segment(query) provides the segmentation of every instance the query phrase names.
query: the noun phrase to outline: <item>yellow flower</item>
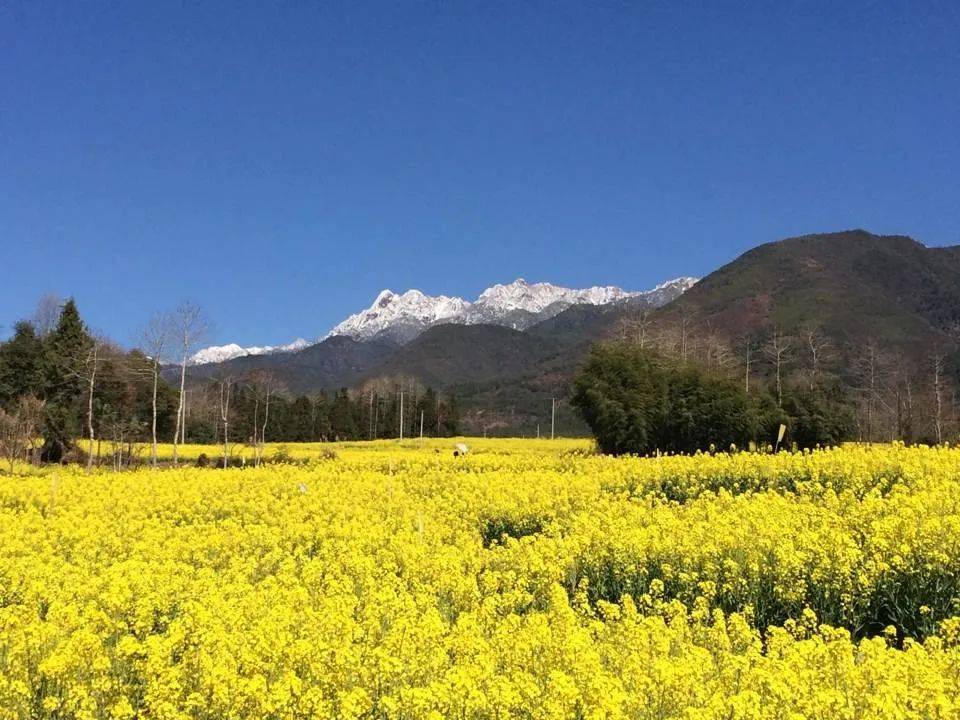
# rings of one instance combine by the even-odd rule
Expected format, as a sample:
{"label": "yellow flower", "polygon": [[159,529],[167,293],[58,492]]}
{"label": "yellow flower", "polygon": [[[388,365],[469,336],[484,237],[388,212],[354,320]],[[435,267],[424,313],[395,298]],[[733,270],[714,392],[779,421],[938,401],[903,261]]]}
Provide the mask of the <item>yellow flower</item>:
{"label": "yellow flower", "polygon": [[[594,455],[585,441],[474,440],[469,455],[454,459],[446,441],[353,443],[288,445],[291,463],[228,470],[187,468],[86,474],[75,468],[51,468],[0,479],[0,718],[412,718],[636,718],[957,717],[960,708],[960,448],[877,446],[776,454],[743,453],[620,459]],[[180,450],[184,458],[216,450],[195,445]]]}

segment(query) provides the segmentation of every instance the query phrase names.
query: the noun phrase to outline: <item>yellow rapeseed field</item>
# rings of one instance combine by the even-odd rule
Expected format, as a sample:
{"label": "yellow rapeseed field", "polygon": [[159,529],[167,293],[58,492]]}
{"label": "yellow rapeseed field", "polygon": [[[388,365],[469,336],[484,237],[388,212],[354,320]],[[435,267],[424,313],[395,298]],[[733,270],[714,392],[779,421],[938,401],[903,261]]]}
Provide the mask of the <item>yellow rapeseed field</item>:
{"label": "yellow rapeseed field", "polygon": [[[960,718],[960,449],[859,446],[800,454],[748,454],[640,459],[597,457],[583,441],[469,440],[471,454],[453,457],[453,441],[290,446],[265,452],[290,462],[224,470],[189,467],[85,474],[81,468],[31,469],[0,478],[0,718],[211,718],[656,718],[709,719]],[[188,447],[184,457],[219,456],[219,448]]]}

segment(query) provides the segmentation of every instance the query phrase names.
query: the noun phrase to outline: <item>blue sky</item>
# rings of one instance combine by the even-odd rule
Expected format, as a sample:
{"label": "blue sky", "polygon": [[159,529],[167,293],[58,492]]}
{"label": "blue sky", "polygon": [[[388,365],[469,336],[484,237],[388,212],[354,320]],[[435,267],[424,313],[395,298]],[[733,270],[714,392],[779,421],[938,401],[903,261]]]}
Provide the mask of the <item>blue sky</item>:
{"label": "blue sky", "polygon": [[90,324],[129,344],[149,314],[187,297],[204,305],[216,324],[215,342],[268,343],[319,335],[386,287],[473,297],[486,286],[520,277],[576,286],[610,283],[637,290],[677,275],[703,275],[758,243],[798,234],[861,227],[877,232],[909,234],[930,245],[960,244],[960,8],[956,2],[598,3],[314,2],[59,3],[14,1],[0,4],[0,264],[0,324],[28,314],[44,291],[74,295]]}

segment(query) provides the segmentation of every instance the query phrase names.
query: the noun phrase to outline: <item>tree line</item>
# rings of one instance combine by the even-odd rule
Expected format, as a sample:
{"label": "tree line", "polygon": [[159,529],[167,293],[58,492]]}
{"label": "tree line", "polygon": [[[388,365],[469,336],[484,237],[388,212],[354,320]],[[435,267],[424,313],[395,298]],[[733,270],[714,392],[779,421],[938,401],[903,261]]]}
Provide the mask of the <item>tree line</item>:
{"label": "tree line", "polygon": [[207,381],[189,386],[185,393],[185,416],[182,429],[188,441],[223,446],[222,459],[230,460],[232,444],[241,443],[253,447],[255,462],[261,461],[264,442],[307,442],[456,436],[460,433],[460,414],[456,401],[410,379],[381,379],[352,389],[342,388],[332,394],[322,391],[309,395],[292,396],[270,372],[257,370],[242,376],[224,372]]}
{"label": "tree line", "polygon": [[[359,388],[294,396],[270,372],[260,370],[241,375],[218,374],[214,379],[189,381],[190,358],[209,331],[209,323],[200,307],[186,302],[167,313],[158,314],[145,323],[139,348],[128,350],[89,329],[73,300],[44,296],[32,318],[16,322],[8,339],[0,344],[0,457],[6,458],[11,472],[16,461],[57,462],[113,463],[119,467],[146,461],[158,465],[158,443],[173,442],[173,463],[179,462],[181,444],[218,442],[223,448],[222,462],[228,463],[236,443],[253,447],[255,463],[262,461],[265,442],[297,442],[458,435],[460,419],[456,401],[406,378],[382,379]],[[175,382],[164,379],[175,368]],[[76,440],[86,440],[84,453]]]}
{"label": "tree line", "polygon": [[717,331],[691,313],[666,322],[644,309],[621,320],[617,342],[594,350],[574,385],[573,402],[610,452],[688,451],[753,442],[762,445],[774,444],[781,424],[787,427],[785,441],[803,448],[854,440],[866,442],[891,441],[937,444],[956,440],[960,429],[960,403],[957,392],[956,337],[948,333],[943,343],[909,352],[868,340],[840,346],[817,324],[808,324],[789,332],[778,325],[732,338]]}

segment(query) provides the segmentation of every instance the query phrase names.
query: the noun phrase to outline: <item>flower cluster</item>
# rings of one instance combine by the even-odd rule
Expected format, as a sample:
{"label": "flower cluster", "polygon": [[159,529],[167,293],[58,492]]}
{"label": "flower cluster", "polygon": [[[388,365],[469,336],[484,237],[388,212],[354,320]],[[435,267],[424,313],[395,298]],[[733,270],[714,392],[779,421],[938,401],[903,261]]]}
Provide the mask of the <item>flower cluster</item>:
{"label": "flower cluster", "polygon": [[889,445],[797,453],[615,458],[592,455],[581,441],[471,441],[471,453],[456,458],[448,441],[392,443],[288,447],[292,463],[222,470],[195,468],[94,473],[59,468],[0,479],[0,720],[36,718],[436,718],[657,718],[661,719],[956,718],[960,712],[960,450]]}

